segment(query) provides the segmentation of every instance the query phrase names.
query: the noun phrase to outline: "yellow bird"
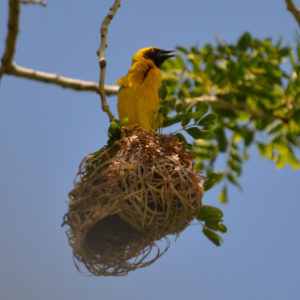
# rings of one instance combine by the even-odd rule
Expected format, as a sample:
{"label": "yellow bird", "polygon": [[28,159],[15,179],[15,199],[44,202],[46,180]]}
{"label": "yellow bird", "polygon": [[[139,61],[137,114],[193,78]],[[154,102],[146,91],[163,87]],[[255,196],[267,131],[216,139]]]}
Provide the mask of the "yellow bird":
{"label": "yellow bird", "polygon": [[147,130],[157,130],[159,123],[155,118],[154,111],[159,110],[159,100],[158,91],[161,84],[161,76],[159,67],[167,59],[174,56],[171,52],[174,50],[162,50],[155,47],[149,47],[138,50],[132,59],[132,64],[126,76],[120,78],[117,82],[120,86],[120,90],[118,96],[118,111],[120,120],[127,118],[129,119],[127,125],[132,126],[137,125]]}

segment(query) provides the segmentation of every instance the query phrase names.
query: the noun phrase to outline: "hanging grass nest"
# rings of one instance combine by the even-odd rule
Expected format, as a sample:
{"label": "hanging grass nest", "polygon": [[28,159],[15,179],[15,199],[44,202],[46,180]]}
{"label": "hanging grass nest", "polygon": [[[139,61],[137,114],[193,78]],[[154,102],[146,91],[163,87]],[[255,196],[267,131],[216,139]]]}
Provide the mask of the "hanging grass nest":
{"label": "hanging grass nest", "polygon": [[[67,231],[69,242],[72,247],[75,261],[83,263],[88,270],[95,275],[125,275],[132,270],[149,265],[157,259],[168,249],[169,243],[166,235],[173,234],[177,235],[189,225],[196,215],[200,208],[203,189],[198,177],[194,170],[191,155],[176,137],[150,132],[138,127],[128,128],[122,127],[122,138],[111,147],[106,146],[98,151],[85,157],[81,163],[73,189],[70,193],[69,211],[64,217],[64,225],[69,225]],[[166,243],[162,245],[160,239],[165,239]]]}

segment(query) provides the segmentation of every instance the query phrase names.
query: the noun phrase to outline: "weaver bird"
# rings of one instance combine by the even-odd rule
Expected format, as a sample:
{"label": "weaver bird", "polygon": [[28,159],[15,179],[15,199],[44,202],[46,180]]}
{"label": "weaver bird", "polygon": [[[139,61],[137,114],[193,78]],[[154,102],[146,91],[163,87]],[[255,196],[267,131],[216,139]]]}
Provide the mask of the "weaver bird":
{"label": "weaver bird", "polygon": [[138,50],[132,59],[132,64],[126,76],[120,78],[117,82],[120,86],[118,98],[118,111],[120,120],[127,118],[129,119],[127,125],[132,126],[137,125],[147,130],[157,130],[160,121],[156,120],[154,112],[159,110],[159,98],[158,91],[161,84],[161,76],[159,67],[167,59],[174,56],[171,52],[174,50],[162,50],[155,47],[149,47]]}

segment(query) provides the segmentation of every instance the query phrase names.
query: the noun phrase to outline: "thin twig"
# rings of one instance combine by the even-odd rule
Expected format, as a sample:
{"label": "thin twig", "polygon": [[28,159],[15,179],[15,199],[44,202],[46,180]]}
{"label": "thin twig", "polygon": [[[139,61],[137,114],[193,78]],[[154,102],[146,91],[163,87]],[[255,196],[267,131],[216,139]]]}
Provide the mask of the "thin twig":
{"label": "thin twig", "polygon": [[114,117],[107,103],[106,98],[104,86],[105,81],[105,77],[106,65],[107,65],[105,57],[105,50],[107,46],[107,39],[108,27],[111,21],[115,15],[117,11],[120,6],[121,0],[115,0],[113,5],[110,9],[109,12],[104,19],[102,23],[100,31],[101,35],[101,39],[100,46],[98,52],[99,60],[100,72],[99,89],[99,93],[101,98],[102,106],[102,110],[107,113],[108,116],[110,121],[114,121]]}
{"label": "thin twig", "polygon": [[252,117],[256,119],[259,118],[264,118],[272,120],[279,118],[272,115],[267,114],[263,111],[250,108],[246,103],[234,103],[225,101],[214,96],[203,96],[201,97],[184,99],[184,102],[188,103],[198,101],[207,102],[215,109],[221,109],[234,112],[239,111],[245,111],[249,113]]}
{"label": "thin twig", "polygon": [[288,10],[292,13],[298,24],[300,27],[300,10],[295,4],[293,0],[285,0],[287,7]]}
{"label": "thin twig", "polygon": [[18,1],[22,4],[36,4],[44,6],[48,5],[47,4],[45,1],[41,0],[20,0]]}
{"label": "thin twig", "polygon": [[2,76],[6,71],[7,67],[8,69],[12,63],[14,55],[16,48],[16,43],[17,37],[19,30],[19,17],[20,7],[19,0],[9,0],[9,11],[8,26],[7,24],[8,30],[6,38],[6,44],[4,52],[1,60],[0,73],[0,82],[2,77]]}
{"label": "thin twig", "polygon": [[[75,90],[80,91],[86,91],[99,92],[99,86],[97,82],[85,81],[77,79],[69,78],[61,76],[58,74],[48,73],[40,71],[22,67],[12,63],[9,68],[6,69],[6,74],[29,79],[46,83],[53,84],[66,88]],[[116,95],[118,92],[118,86],[105,86],[104,88],[106,95],[110,96],[111,95]]]}

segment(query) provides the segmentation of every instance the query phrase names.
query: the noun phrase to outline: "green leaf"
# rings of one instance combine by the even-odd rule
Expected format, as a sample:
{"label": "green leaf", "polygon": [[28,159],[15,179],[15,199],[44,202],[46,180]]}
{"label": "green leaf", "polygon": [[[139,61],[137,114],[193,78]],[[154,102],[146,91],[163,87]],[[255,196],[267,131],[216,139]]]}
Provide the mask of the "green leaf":
{"label": "green leaf", "polygon": [[217,221],[209,222],[211,221],[205,222],[204,228],[205,227],[209,229],[214,231],[218,231],[222,233],[226,233],[227,232],[227,228],[225,224],[221,223],[220,220],[215,220]]}
{"label": "green leaf", "polygon": [[[120,126],[118,122],[116,121],[112,121],[110,124],[110,126],[108,130],[109,132],[113,132],[113,130],[117,129],[115,128],[120,128]],[[122,122],[124,120],[123,118]]]}
{"label": "green leaf", "polygon": [[213,52],[213,48],[211,44],[206,44],[202,49],[202,55],[208,55],[212,53]]}
{"label": "green leaf", "polygon": [[219,201],[224,204],[227,204],[228,202],[228,190],[227,185],[224,185],[224,186],[219,196]]}
{"label": "green leaf", "polygon": [[181,56],[175,56],[174,61],[175,66],[178,68],[182,71],[184,71],[185,67],[185,65],[184,61]]}
{"label": "green leaf", "polygon": [[260,131],[264,130],[268,125],[270,122],[269,120],[262,118],[258,119],[255,122],[256,129]]}
{"label": "green leaf", "polygon": [[119,140],[121,137],[121,133],[122,135],[121,129],[122,123],[126,124],[128,121],[128,119],[126,118],[121,121],[121,122],[117,120],[111,122],[108,131],[108,135],[109,139],[108,140],[108,144],[109,146],[113,145],[115,141]]}
{"label": "green leaf", "polygon": [[246,32],[247,33],[244,33],[241,37],[238,42],[238,47],[242,50],[244,51],[245,50],[251,45],[251,41],[252,39],[250,33]]}
{"label": "green leaf", "polygon": [[209,105],[205,102],[200,102],[199,100],[196,104],[196,111],[200,113],[200,114],[199,118],[206,114],[207,113],[209,109]]}
{"label": "green leaf", "polygon": [[189,52],[185,47],[181,46],[177,46],[176,49],[178,51],[184,54],[188,54]]}
{"label": "green leaf", "polygon": [[214,133],[210,130],[201,130],[202,134],[201,138],[204,139],[210,139],[215,138]]}
{"label": "green leaf", "polygon": [[243,152],[243,157],[245,161],[248,161],[250,157],[249,155],[246,147],[244,147]]}
{"label": "green leaf", "polygon": [[[229,153],[230,159],[236,162],[237,163],[241,164],[243,161],[241,154],[238,152],[239,151],[233,148],[231,148],[230,152]],[[235,144],[231,145],[233,146]]]}
{"label": "green leaf", "polygon": [[246,131],[246,132],[244,136],[244,142],[247,147],[250,146],[250,145],[252,142],[254,138],[255,134],[253,131]]}
{"label": "green leaf", "polygon": [[218,230],[223,233],[226,233],[227,232],[227,228],[225,224],[219,224],[218,227],[219,229]]}
{"label": "green leaf", "polygon": [[159,89],[158,94],[159,94],[159,98],[163,100],[167,97],[168,93],[165,81],[163,80],[162,79],[162,83]]}
{"label": "green leaf", "polygon": [[200,139],[202,136],[202,131],[197,127],[193,127],[185,129],[186,132],[195,139]]}
{"label": "green leaf", "polygon": [[267,158],[269,158],[271,160],[275,160],[276,158],[273,152],[273,149],[272,144],[265,144],[258,142],[257,141],[257,146],[260,153],[262,157]]}
{"label": "green leaf", "polygon": [[196,123],[198,122],[203,115],[204,114],[200,111],[194,111],[196,112],[192,112],[191,115],[195,122]]}
{"label": "green leaf", "polygon": [[203,185],[205,190],[206,191],[210,189],[223,178],[224,174],[220,172],[219,173],[215,172],[209,172],[207,175],[207,179],[204,183]]}
{"label": "green leaf", "polygon": [[198,122],[199,127],[200,126],[206,126],[214,123],[216,119],[216,115],[212,113],[213,114],[209,114],[207,115]]}
{"label": "green leaf", "polygon": [[285,143],[282,141],[283,142],[279,142],[273,143],[274,148],[278,151],[278,159],[276,163],[276,167],[278,168],[282,168],[285,164],[289,163],[291,167],[295,169],[299,169],[300,167],[300,163],[298,159],[293,152],[289,145]]}
{"label": "green leaf", "polygon": [[121,127],[128,123],[129,119],[127,118],[123,118],[120,123],[120,127]]}
{"label": "green leaf", "polygon": [[298,62],[300,59],[300,41],[298,41],[298,44],[296,50],[297,50]]}
{"label": "green leaf", "polygon": [[240,176],[242,171],[241,164],[238,162],[230,159],[230,160],[227,161],[227,166],[233,171],[235,171],[238,176]]}
{"label": "green leaf", "polygon": [[213,149],[215,147],[214,143],[208,140],[198,139],[196,140],[195,140],[194,144],[196,148],[201,147],[199,148],[204,148]]}
{"label": "green leaf", "polygon": [[205,222],[205,223],[204,227],[208,227],[207,228],[212,230],[215,231],[220,231],[222,233],[226,233],[227,231],[227,227],[222,223],[220,223],[220,220],[216,220],[215,222],[214,219],[211,223],[211,221]]}
{"label": "green leaf", "polygon": [[222,152],[226,152],[228,143],[226,137],[224,128],[220,128],[220,127],[214,130],[218,144],[219,150]]}
{"label": "green leaf", "polygon": [[185,106],[185,111],[183,112],[187,113],[191,113],[193,108],[195,105],[195,103],[193,102],[189,103],[188,102]]}
{"label": "green leaf", "polygon": [[300,124],[300,109],[297,109],[294,113],[293,117],[295,121],[299,124]]}
{"label": "green leaf", "polygon": [[195,149],[194,150],[194,154],[196,155],[196,159],[199,160],[199,159],[202,160],[206,160],[210,158],[211,154],[210,150],[205,148],[197,148]]}
{"label": "green leaf", "polygon": [[182,127],[184,128],[190,123],[191,119],[189,116],[190,115],[185,114],[181,115],[183,116],[181,124]]}
{"label": "green leaf", "polygon": [[178,115],[180,114],[176,115],[172,117],[168,117],[164,118],[162,125],[162,127],[168,127],[173,125],[182,121],[183,114],[182,116],[182,114]]}
{"label": "green leaf", "polygon": [[174,135],[178,138],[178,140],[183,143],[184,143],[184,144],[187,149],[192,149],[192,145],[188,143],[184,135],[180,133],[178,133]]}
{"label": "green leaf", "polygon": [[168,108],[172,109],[173,111],[176,105],[176,98],[172,98],[167,100],[162,101],[161,105],[162,104],[168,106]]}
{"label": "green leaf", "polygon": [[191,87],[191,80],[189,79],[185,79],[182,83],[182,84],[186,89],[190,89]]}
{"label": "green leaf", "polygon": [[242,188],[240,184],[239,184],[237,180],[237,176],[232,173],[227,173],[227,177],[230,182],[236,186],[241,190],[242,190]]}
{"label": "green leaf", "polygon": [[218,234],[213,231],[209,229],[204,227],[202,230],[205,236],[212,242],[217,246],[220,246],[222,244],[223,240]]}
{"label": "green leaf", "polygon": [[283,75],[283,73],[279,68],[275,67],[268,66],[267,68],[266,66],[266,69],[269,75],[275,78],[281,78]]}
{"label": "green leaf", "polygon": [[186,104],[182,102],[181,102],[177,104],[176,107],[176,111],[177,113],[182,112],[185,110],[186,106]]}
{"label": "green leaf", "polygon": [[222,220],[223,214],[222,210],[216,207],[208,205],[203,205],[200,209],[197,216],[197,219],[201,221],[205,221],[207,222],[213,220],[211,219],[216,219],[220,221]]}
{"label": "green leaf", "polygon": [[190,97],[189,93],[185,87],[183,86],[181,86],[179,91],[178,94],[178,98],[180,99],[184,99]]}

